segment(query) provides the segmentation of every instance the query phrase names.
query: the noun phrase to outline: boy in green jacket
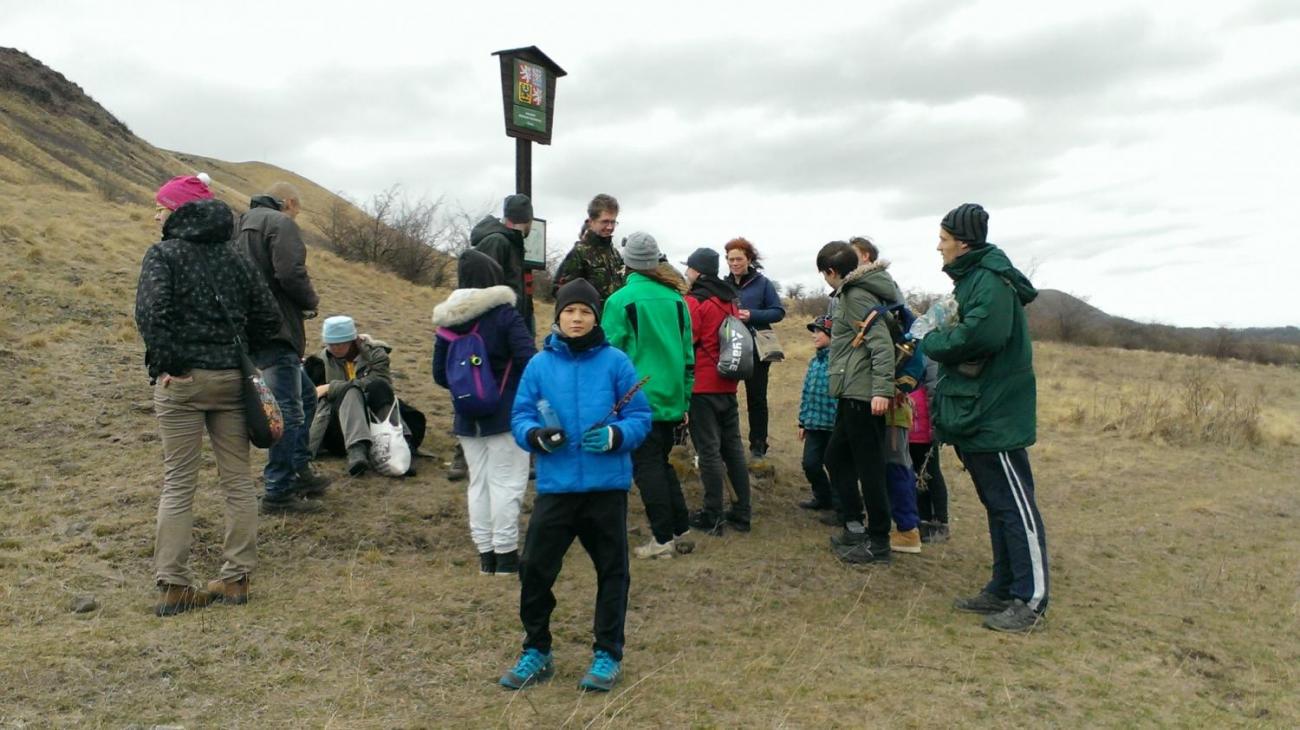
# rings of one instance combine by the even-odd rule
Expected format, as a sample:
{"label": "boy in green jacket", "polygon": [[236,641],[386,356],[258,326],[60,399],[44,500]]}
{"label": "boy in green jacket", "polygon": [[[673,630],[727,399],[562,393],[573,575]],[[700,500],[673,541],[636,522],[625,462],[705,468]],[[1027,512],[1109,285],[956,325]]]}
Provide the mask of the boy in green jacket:
{"label": "boy in green jacket", "polygon": [[942,220],[938,249],[944,261],[943,269],[953,280],[958,312],[954,326],[927,329],[938,316],[921,318],[912,333],[923,338],[921,347],[925,356],[939,363],[940,374],[935,401],[936,440],[952,444],[969,472],[987,512],[993,552],[992,579],[977,596],[958,599],[953,606],[959,610],[987,615],[983,625],[997,631],[1026,632],[1037,626],[1048,606],[1048,567],[1045,531],[1035,500],[1035,488],[1026,449],[1036,440],[1036,385],[1032,362],[1032,349],[1024,307],[1036,298],[1037,291],[999,248],[986,242],[988,213],[978,204],[966,203],[950,211]]}

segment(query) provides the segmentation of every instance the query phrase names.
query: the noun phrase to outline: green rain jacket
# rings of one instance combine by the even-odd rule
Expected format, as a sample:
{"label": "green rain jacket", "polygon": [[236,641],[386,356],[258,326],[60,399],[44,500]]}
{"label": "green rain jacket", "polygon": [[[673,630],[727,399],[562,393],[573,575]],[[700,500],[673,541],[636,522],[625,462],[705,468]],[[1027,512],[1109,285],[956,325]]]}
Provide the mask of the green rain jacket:
{"label": "green rain jacket", "polygon": [[632,361],[639,377],[651,377],[643,388],[652,408],[652,421],[680,422],[688,407],[692,390],[695,355],[691,319],[686,302],[672,280],[660,281],[657,271],[649,275],[634,271],[628,275],[625,285],[613,293],[604,304],[601,326],[609,343],[627,354]]}
{"label": "green rain jacket", "polygon": [[1032,348],[1024,306],[1034,300],[1038,293],[1026,276],[1015,268],[1002,250],[991,244],[965,253],[943,269],[954,281],[954,292],[958,307],[958,323],[950,329],[932,331],[922,340],[922,352],[940,365],[940,376],[935,397],[934,423],[937,439],[969,452],[1006,451],[1030,446],[1036,441],[1036,382],[1032,364]]}

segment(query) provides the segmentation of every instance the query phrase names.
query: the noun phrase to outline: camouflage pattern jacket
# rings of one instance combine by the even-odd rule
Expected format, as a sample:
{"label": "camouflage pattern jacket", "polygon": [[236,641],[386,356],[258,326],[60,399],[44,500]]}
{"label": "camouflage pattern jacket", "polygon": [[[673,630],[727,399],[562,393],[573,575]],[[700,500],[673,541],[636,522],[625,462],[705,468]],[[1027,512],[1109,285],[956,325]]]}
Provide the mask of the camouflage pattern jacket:
{"label": "camouflage pattern jacket", "polygon": [[577,278],[584,278],[595,287],[603,299],[607,299],[612,293],[624,285],[624,264],[621,256],[612,244],[612,239],[600,237],[589,231],[582,240],[576,242],[557,269],[552,294],[567,282]]}

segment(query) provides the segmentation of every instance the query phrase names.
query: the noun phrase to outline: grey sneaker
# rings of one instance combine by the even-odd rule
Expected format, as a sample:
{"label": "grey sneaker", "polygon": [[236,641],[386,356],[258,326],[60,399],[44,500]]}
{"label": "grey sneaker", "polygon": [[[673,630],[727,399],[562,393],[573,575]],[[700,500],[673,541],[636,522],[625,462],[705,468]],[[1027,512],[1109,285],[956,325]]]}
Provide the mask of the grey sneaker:
{"label": "grey sneaker", "polygon": [[970,597],[961,597],[954,600],[953,606],[956,610],[970,613],[987,614],[997,614],[1007,609],[1012,604],[1011,600],[998,598],[991,594],[982,591],[978,595]]}
{"label": "grey sneaker", "polygon": [[1014,599],[1006,609],[999,613],[989,615],[985,618],[983,623],[986,628],[1000,632],[1017,633],[1026,633],[1038,627],[1043,619],[1042,615],[1031,609],[1021,599]]}
{"label": "grey sneaker", "polygon": [[[446,472],[446,478],[450,481],[457,481],[466,479],[468,475],[467,463],[464,454],[462,446],[458,443],[455,447],[452,461]],[[531,473],[531,461],[530,464],[530,478],[532,478]]]}

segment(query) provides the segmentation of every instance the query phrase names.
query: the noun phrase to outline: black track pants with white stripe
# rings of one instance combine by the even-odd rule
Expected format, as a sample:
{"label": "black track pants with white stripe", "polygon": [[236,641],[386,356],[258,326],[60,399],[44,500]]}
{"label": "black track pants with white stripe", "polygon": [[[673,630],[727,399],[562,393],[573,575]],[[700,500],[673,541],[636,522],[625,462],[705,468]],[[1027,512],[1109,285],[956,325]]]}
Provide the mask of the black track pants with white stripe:
{"label": "black track pants with white stripe", "polygon": [[1048,556],[1045,530],[1035,499],[1033,478],[1026,449],[1017,449],[1012,451],[977,453],[958,450],[958,454],[971,476],[980,499],[986,509],[993,554],[992,576],[984,591],[1002,598],[1019,598],[1039,614],[1047,610],[1049,594]]}

